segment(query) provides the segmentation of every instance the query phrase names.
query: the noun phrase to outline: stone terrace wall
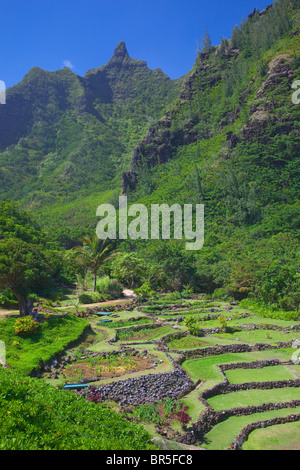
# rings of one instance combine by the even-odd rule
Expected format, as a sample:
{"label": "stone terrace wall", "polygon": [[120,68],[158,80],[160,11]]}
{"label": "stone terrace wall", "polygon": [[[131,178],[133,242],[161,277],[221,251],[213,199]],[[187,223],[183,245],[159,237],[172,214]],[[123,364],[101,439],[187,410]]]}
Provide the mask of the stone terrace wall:
{"label": "stone terrace wall", "polygon": [[232,363],[217,365],[223,377],[223,382],[218,383],[210,389],[203,392],[202,395],[202,402],[209,407],[209,405],[206,401],[207,399],[220,394],[226,394],[237,391],[256,389],[265,390],[275,388],[296,387],[300,387],[300,379],[290,380],[285,380],[261,382],[253,382],[237,384],[230,384],[224,373],[226,370],[241,369],[251,369],[276,366],[282,364],[292,364],[289,362],[282,363],[277,359],[271,359],[273,360],[256,361],[248,363]]}
{"label": "stone terrace wall", "polygon": [[218,366],[221,371],[224,372],[228,370],[239,369],[258,369],[266,367],[281,365],[292,364],[289,362],[282,362],[278,359],[273,359],[269,360],[265,360],[250,362],[239,362],[235,363],[219,364]]}
{"label": "stone terrace wall", "polygon": [[204,356],[218,355],[230,353],[239,353],[255,351],[260,351],[264,350],[273,349],[287,348],[292,346],[293,340],[288,342],[281,342],[274,345],[262,343],[256,343],[252,345],[242,343],[238,344],[220,345],[192,350],[185,351],[179,350],[170,350],[170,352],[185,356],[185,359],[189,358],[206,357]]}
{"label": "stone terrace wall", "polygon": [[253,382],[238,384],[229,384],[227,380],[219,384],[215,385],[212,389],[205,391],[202,395],[202,399],[206,400],[220,394],[226,394],[234,392],[239,391],[254,389],[267,390],[277,388],[296,387],[300,387],[300,379],[292,380],[271,381],[265,382]]}
{"label": "stone terrace wall", "polygon": [[[234,391],[254,389],[266,389],[290,387],[300,387],[300,379],[292,380],[265,382],[255,382],[239,384],[231,384],[230,385],[223,371],[242,368],[245,369],[251,369],[276,366],[283,363],[276,359],[272,360],[256,361],[249,363],[233,363],[223,364],[218,366],[223,376],[223,381],[203,393],[200,400],[206,408],[204,412],[198,421],[192,425],[190,430],[179,438],[178,442],[191,445],[201,442],[206,434],[216,425],[232,416],[250,415],[255,413],[286,408],[294,408],[300,406],[300,400],[293,400],[289,402],[271,403],[267,403],[257,406],[252,406],[242,407],[219,411],[215,411],[212,407],[206,400],[207,399],[220,394],[226,394]],[[248,435],[255,429],[257,424],[257,428],[262,427],[264,422],[259,422],[248,426],[241,433],[242,437],[238,436],[232,444],[232,449],[241,448],[243,439],[246,440]],[[278,424],[279,424],[288,418],[278,418]]]}
{"label": "stone terrace wall", "polygon": [[151,374],[111,383],[103,386],[95,387],[94,393],[99,396],[99,401],[113,400],[123,405],[139,405],[149,403],[155,403],[167,397],[174,399],[180,398],[195,388],[198,383],[194,384],[185,371],[179,367],[177,363],[169,356],[168,357],[172,362],[175,369],[171,372],[167,373]]}

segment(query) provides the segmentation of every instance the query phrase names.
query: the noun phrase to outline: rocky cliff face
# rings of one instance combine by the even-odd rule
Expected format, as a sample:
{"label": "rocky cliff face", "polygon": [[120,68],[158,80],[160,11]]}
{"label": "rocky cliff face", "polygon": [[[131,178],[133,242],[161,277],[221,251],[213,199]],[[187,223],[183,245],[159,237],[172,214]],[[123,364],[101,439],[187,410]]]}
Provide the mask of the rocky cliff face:
{"label": "rocky cliff face", "polygon": [[[150,167],[166,163],[173,156],[175,149],[182,146],[186,146],[201,139],[210,139],[213,135],[213,131],[207,126],[201,126],[201,123],[207,119],[197,113],[191,112],[200,93],[204,93],[209,89],[216,87],[221,83],[225,67],[226,62],[222,65],[217,65],[210,61],[211,55],[215,56],[218,52],[217,48],[211,53],[203,53],[198,55],[194,69],[184,81],[181,92],[175,106],[172,111],[166,111],[161,119],[154,125],[150,127],[146,136],[134,150],[129,171],[123,173],[122,178],[122,184],[123,194],[136,188],[137,182],[137,171],[143,165]],[[238,55],[239,51],[230,49],[226,49],[224,53],[226,61],[232,60]],[[222,118],[232,119],[228,113]],[[184,118],[180,118],[183,114]]]}
{"label": "rocky cliff face", "polygon": [[56,72],[48,72],[36,66],[27,73],[22,81],[17,85],[8,89],[7,96],[6,105],[0,107],[0,149],[4,149],[8,146],[17,143],[20,138],[26,136],[34,124],[38,120],[46,120],[53,123],[58,120],[62,113],[68,110],[82,113],[87,111],[87,103],[85,96],[87,91],[84,82],[75,74],[70,69],[65,68]]}
{"label": "rocky cliff face", "polygon": [[[249,141],[255,139],[265,143],[267,138],[266,133],[267,126],[274,125],[278,122],[278,116],[276,112],[281,106],[281,103],[273,99],[272,94],[280,87],[284,87],[286,96],[290,96],[291,85],[296,77],[295,73],[292,69],[291,64],[293,59],[291,55],[287,54],[278,54],[273,60],[268,63],[268,71],[262,84],[256,93],[256,97],[249,109],[249,122],[242,128],[242,140]],[[277,133],[288,133],[292,130],[293,124],[293,118],[291,113],[290,118],[286,117],[283,125],[277,128]],[[293,107],[292,101],[289,107]]]}
{"label": "rocky cliff face", "polygon": [[[293,67],[294,57],[287,53],[279,53],[266,63],[259,57],[254,61],[252,74],[243,86],[238,82],[248,66],[246,58],[250,50],[237,49],[233,42],[227,41],[209,51],[199,53],[194,68],[184,83],[179,98],[171,111],[167,111],[159,122],[150,128],[146,137],[133,151],[130,169],[122,175],[122,184],[123,194],[135,190],[138,184],[138,174],[142,167],[152,168],[165,163],[175,155],[179,148],[200,141],[208,140],[217,135],[223,135],[225,128],[227,153],[233,150],[238,144],[260,142],[267,145],[271,135],[282,135],[297,132],[294,106],[291,101],[291,86],[296,77],[295,67]],[[260,13],[256,10],[248,17],[248,21],[263,21],[272,10],[272,5]],[[234,89],[232,101],[224,99],[224,88]],[[210,110],[202,104],[210,96],[214,95]],[[298,31],[291,31],[289,38],[299,37]],[[219,156],[224,158],[224,149],[220,148]],[[221,106],[217,101],[224,102],[223,111]],[[219,115],[212,116],[216,109]],[[239,90],[238,97],[235,90]]]}

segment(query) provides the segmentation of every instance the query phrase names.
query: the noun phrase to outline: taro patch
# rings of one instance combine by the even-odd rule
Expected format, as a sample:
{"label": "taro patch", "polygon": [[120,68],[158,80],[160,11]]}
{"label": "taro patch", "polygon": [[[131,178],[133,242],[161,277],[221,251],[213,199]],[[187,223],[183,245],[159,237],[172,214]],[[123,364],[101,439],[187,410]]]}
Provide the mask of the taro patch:
{"label": "taro patch", "polygon": [[83,355],[80,357],[73,357],[72,360],[62,360],[60,364],[58,364],[56,370],[49,376],[52,378],[58,378],[62,377],[67,383],[72,383],[80,381],[85,381],[90,382],[108,378],[119,377],[130,373],[143,371],[148,369],[157,365],[157,356],[146,354],[135,351],[127,351],[116,354],[101,354]]}

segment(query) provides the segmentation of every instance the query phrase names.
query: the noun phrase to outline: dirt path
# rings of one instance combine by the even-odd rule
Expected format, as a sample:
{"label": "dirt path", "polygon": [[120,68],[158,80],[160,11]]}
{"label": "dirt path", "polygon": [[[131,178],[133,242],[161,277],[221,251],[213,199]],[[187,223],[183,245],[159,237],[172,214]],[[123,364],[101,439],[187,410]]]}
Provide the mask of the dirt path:
{"label": "dirt path", "polygon": [[7,310],[0,310],[0,316],[11,315],[18,315],[19,313],[19,311],[15,310],[16,311],[11,310],[5,311]]}
{"label": "dirt path", "polygon": [[[91,308],[96,307],[107,306],[119,303],[125,303],[129,300],[133,299],[137,297],[132,290],[125,289],[124,291],[123,289],[123,294],[125,298],[114,300],[89,304],[81,304],[80,303],[79,308]],[[66,306],[64,307],[58,307],[57,309],[63,310],[69,308],[74,308],[74,306]]]}
{"label": "dirt path", "polygon": [[[125,298],[114,300],[104,302],[100,302],[91,304],[80,304],[79,308],[90,308],[99,307],[103,306],[103,307],[120,303],[125,303],[132,299],[136,298],[136,296],[132,290],[126,289],[123,292]],[[0,310],[0,316],[9,315],[18,315],[20,311],[14,310],[16,311],[8,310],[9,311],[4,310]],[[71,305],[72,306],[58,307],[55,309],[59,310],[63,310],[75,307]]]}

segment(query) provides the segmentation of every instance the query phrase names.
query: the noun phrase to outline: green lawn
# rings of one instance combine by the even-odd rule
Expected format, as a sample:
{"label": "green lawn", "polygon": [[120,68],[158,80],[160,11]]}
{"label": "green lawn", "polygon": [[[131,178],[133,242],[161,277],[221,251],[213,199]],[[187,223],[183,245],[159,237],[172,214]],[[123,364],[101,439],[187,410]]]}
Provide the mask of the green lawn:
{"label": "green lawn", "polygon": [[[259,317],[259,316],[252,314],[249,317],[237,319],[229,320],[226,322],[229,327],[239,326],[249,324],[264,324],[275,325],[283,327],[289,327],[298,323],[295,321],[291,321],[276,319]],[[217,318],[212,320],[201,321],[201,325],[205,328],[211,328],[220,327],[220,324]],[[224,312],[221,314],[227,318],[230,318],[234,315],[226,312]],[[207,313],[204,315],[203,316],[207,315]]]}
{"label": "green lawn", "polygon": [[183,362],[182,366],[193,380],[201,379],[202,380],[222,380],[222,375],[216,365],[226,363],[248,362],[271,359],[290,360],[292,354],[295,350],[291,348],[281,348],[283,349],[278,349],[262,351],[256,351],[244,353],[240,353],[224,354],[212,356],[196,358],[190,358]]}
{"label": "green lawn", "polygon": [[[141,312],[135,310],[131,311],[128,311],[124,310],[122,311],[114,312],[113,315],[112,315],[107,318],[111,318],[114,321],[127,321],[130,319],[134,318],[143,317],[146,319],[148,319],[147,315]],[[99,317],[93,316],[96,318],[99,320]],[[100,308],[99,311],[101,310]],[[105,318],[107,317],[102,317]]]}
{"label": "green lawn", "polygon": [[[144,317],[139,319],[125,320],[115,320],[110,323],[107,323],[107,328],[114,329],[125,328],[131,326],[152,324],[153,322],[151,319]],[[102,317],[105,318],[107,317]]]}
{"label": "green lawn", "polygon": [[[251,344],[258,343],[275,344],[279,342],[289,342],[300,337],[300,332],[296,333],[295,332],[286,334],[279,331],[263,330],[254,330],[252,331],[244,331],[209,335],[202,337],[189,336],[172,340],[168,344],[168,348],[176,350],[191,350],[214,346],[215,345],[227,345],[232,344],[247,343]],[[204,323],[203,328],[207,327]]]}
{"label": "green lawn", "polygon": [[0,340],[4,341],[6,348],[6,360],[8,364],[21,373],[28,376],[34,369],[38,368],[41,361],[46,362],[56,354],[61,352],[72,342],[78,339],[89,324],[85,319],[77,317],[69,313],[68,315],[63,317],[57,316],[53,316],[40,325],[36,333],[27,337],[22,337],[16,334],[14,330],[16,319],[12,318],[8,318],[4,321],[0,322]]}
{"label": "green lawn", "polygon": [[292,400],[296,400],[300,399],[300,395],[299,388],[295,387],[286,387],[286,388],[263,390],[256,389],[239,391],[221,395],[218,395],[208,399],[208,403],[217,411],[240,407],[261,405],[265,403],[287,402]]}
{"label": "green lawn", "polygon": [[[279,410],[274,410],[266,412],[253,414],[249,416],[230,417],[225,421],[215,426],[210,432],[206,434],[205,438],[201,446],[211,450],[224,450],[228,448],[231,443],[247,424],[274,418],[277,417],[282,417],[300,413],[300,407],[292,409],[287,408]],[[260,449],[265,449],[262,442],[261,445]],[[285,439],[288,440],[288,435]]]}
{"label": "green lawn", "polygon": [[179,350],[190,350],[208,346],[208,344],[204,339],[204,342],[201,338],[193,336],[186,336],[188,337],[184,337],[177,339],[173,339],[169,342],[167,344],[170,349]]}
{"label": "green lawn", "polygon": [[222,381],[223,377],[220,371],[215,365],[226,363],[237,362],[250,362],[255,360],[252,355],[243,353],[238,354],[224,354],[216,356],[211,356],[202,358],[190,359],[186,360],[182,365],[182,366],[194,381],[195,380],[199,379],[204,380],[218,380]]}
{"label": "green lawn", "polygon": [[172,328],[167,326],[163,327],[159,327],[154,329],[150,329],[145,326],[145,329],[137,331],[132,330],[124,331],[119,330],[118,335],[118,341],[123,342],[137,341],[138,342],[145,340],[156,340],[167,334],[174,332]]}
{"label": "green lawn", "polygon": [[225,372],[225,376],[226,375],[230,383],[235,384],[245,383],[252,382],[261,382],[279,380],[295,380],[297,377],[297,372],[300,373],[300,366],[295,366],[287,367],[283,365],[278,365],[280,366],[265,367],[261,369],[241,369],[229,370]]}
{"label": "green lawn", "polygon": [[300,421],[295,422],[272,426],[266,428],[253,431],[243,446],[243,450],[300,450]]}
{"label": "green lawn", "polygon": [[238,340],[243,342],[256,343],[268,343],[273,344],[279,342],[289,342],[294,340],[300,338],[300,332],[284,333],[280,331],[268,330],[254,330],[252,331],[243,331],[220,335],[222,338]]}

